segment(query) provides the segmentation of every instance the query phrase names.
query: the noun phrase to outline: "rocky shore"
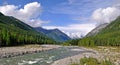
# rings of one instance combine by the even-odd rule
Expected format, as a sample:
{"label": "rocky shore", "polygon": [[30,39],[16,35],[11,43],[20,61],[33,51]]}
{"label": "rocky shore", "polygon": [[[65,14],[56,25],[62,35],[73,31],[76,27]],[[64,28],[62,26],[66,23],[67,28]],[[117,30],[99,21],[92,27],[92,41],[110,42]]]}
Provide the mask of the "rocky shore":
{"label": "rocky shore", "polygon": [[91,53],[86,53],[88,52],[84,53],[73,56],[62,59],[58,60],[51,64],[52,65],[70,65],[72,63],[79,63],[79,60],[82,58],[86,57],[90,57],[99,58],[97,54]]}
{"label": "rocky shore", "polygon": [[99,60],[110,60],[116,65],[120,65],[120,52],[119,48],[108,47],[104,47],[90,48],[84,48],[83,46],[84,49],[95,52],[96,53],[92,53],[88,52],[80,54],[73,56],[58,60],[52,63],[51,65],[70,65],[72,63],[79,63],[79,60],[84,57],[91,57],[95,58]]}
{"label": "rocky shore", "polygon": [[[91,51],[93,52],[88,52],[77,54],[79,55],[72,56],[58,60],[54,61],[51,65],[70,65],[70,64],[75,62],[78,63],[79,63],[79,60],[84,57],[91,57],[95,58],[99,60],[104,60],[108,59],[108,60],[110,59],[113,63],[114,61],[115,65],[120,65],[120,50],[119,50],[120,48],[118,47],[99,47],[91,48],[87,48],[81,47],[85,50],[77,49],[72,49],[72,51]],[[26,45],[24,46],[10,47],[4,47],[0,48],[0,58],[5,58],[17,56],[22,55],[28,54],[39,53],[39,52],[53,49],[61,47],[62,46],[56,45]]]}
{"label": "rocky shore", "polygon": [[11,47],[4,47],[0,48],[0,58],[7,58],[17,56],[28,54],[39,53],[39,52],[49,50],[60,47],[61,46],[55,45],[27,45],[23,46]]}

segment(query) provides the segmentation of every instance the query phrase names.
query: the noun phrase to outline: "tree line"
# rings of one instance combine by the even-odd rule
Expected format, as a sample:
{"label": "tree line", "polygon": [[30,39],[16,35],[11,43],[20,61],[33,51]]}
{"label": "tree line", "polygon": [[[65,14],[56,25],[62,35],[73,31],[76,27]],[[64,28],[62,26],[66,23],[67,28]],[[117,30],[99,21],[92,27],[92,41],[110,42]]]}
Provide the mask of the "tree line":
{"label": "tree line", "polygon": [[110,38],[105,38],[97,36],[93,37],[87,37],[80,39],[76,39],[67,41],[62,44],[71,45],[85,46],[89,47],[98,46],[120,46],[120,37]]}
{"label": "tree line", "polygon": [[57,43],[53,40],[47,37],[42,34],[37,33],[29,31],[27,31],[17,28],[11,27],[7,28],[9,27],[5,27],[1,25],[0,28],[0,46],[12,46],[16,45],[31,44],[53,44]]}

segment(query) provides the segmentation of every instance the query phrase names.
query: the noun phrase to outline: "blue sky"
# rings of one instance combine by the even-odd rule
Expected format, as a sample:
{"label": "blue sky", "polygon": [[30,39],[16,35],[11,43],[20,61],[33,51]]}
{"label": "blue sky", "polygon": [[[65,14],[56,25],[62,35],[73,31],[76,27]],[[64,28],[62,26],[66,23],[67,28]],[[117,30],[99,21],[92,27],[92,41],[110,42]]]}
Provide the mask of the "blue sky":
{"label": "blue sky", "polygon": [[[13,16],[17,18],[34,27],[36,27],[41,26],[45,28],[50,29],[58,28],[67,34],[72,37],[72,36],[76,36],[81,37],[79,36],[84,35],[86,34],[98,25],[103,23],[107,22],[107,23],[113,20],[118,16],[119,16],[119,10],[120,0],[1,0],[0,3],[0,12],[4,13],[4,14],[9,16]],[[110,19],[111,17],[113,18],[111,19]],[[25,17],[26,15],[26,19]],[[115,16],[113,17],[111,16]],[[8,5],[10,6],[7,6]],[[10,8],[12,9],[9,9]],[[116,12],[118,13],[115,13]]]}

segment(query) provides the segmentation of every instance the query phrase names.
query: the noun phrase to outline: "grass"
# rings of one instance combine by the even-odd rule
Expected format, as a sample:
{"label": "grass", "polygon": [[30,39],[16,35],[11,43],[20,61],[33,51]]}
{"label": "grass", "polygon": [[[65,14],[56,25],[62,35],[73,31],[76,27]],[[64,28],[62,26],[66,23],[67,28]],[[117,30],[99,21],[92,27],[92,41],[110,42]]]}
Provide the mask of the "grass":
{"label": "grass", "polygon": [[93,49],[101,52],[104,51],[102,52],[106,51],[115,52],[120,52],[120,47],[116,47],[106,46],[100,46],[96,47],[93,47]]}
{"label": "grass", "polygon": [[99,61],[95,58],[90,57],[88,58],[85,57],[80,59],[80,63],[72,63],[69,65],[114,65],[114,63],[113,63],[109,60],[103,60]]}
{"label": "grass", "polygon": [[[113,46],[115,47],[109,46],[97,46],[95,47],[86,47],[88,50],[97,51],[97,53],[98,53],[100,57],[99,60],[107,59],[108,61],[110,58],[111,62],[112,62],[117,65],[120,65],[120,61],[119,63],[120,59],[120,47],[117,47]],[[105,61],[104,60],[104,62],[105,62]]]}

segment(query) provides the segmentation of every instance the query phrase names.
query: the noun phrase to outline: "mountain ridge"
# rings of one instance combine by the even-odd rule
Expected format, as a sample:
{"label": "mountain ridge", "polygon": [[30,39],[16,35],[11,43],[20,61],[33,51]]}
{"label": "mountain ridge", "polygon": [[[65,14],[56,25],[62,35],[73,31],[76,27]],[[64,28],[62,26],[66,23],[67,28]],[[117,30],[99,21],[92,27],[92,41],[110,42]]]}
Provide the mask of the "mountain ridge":
{"label": "mountain ridge", "polygon": [[11,46],[15,45],[30,44],[37,44],[35,43],[39,44],[54,43],[56,42],[52,39],[51,39],[42,33],[41,32],[37,32],[34,28],[23,22],[13,17],[9,16],[5,16],[4,14],[0,13],[0,46]]}
{"label": "mountain ridge", "polygon": [[72,39],[64,33],[58,29],[57,28],[55,29],[45,29],[41,27],[36,27],[38,28],[34,28],[39,32],[39,31],[45,34],[49,37],[59,42],[62,42]]}
{"label": "mountain ridge", "polygon": [[97,34],[104,28],[108,25],[109,25],[109,23],[105,23],[103,24],[102,24],[98,26],[88,33],[85,37],[93,36]]}
{"label": "mountain ridge", "polygon": [[78,45],[89,46],[95,46],[93,45],[102,46],[120,46],[120,39],[119,41],[120,37],[120,16],[115,20],[113,21],[103,28],[96,34],[92,36],[85,37],[79,41]]}
{"label": "mountain ridge", "polygon": [[[66,45],[72,45],[85,46],[89,47],[100,46],[116,46],[114,47],[118,46],[119,48],[120,44],[120,15],[117,19],[116,17],[116,20],[112,21],[108,24],[101,25],[92,30],[89,34],[88,32],[89,36],[84,37],[80,39],[73,40],[63,43]],[[95,29],[95,33],[94,35],[94,31]],[[103,27],[100,27],[101,26]],[[91,33],[93,34],[90,34]]]}

